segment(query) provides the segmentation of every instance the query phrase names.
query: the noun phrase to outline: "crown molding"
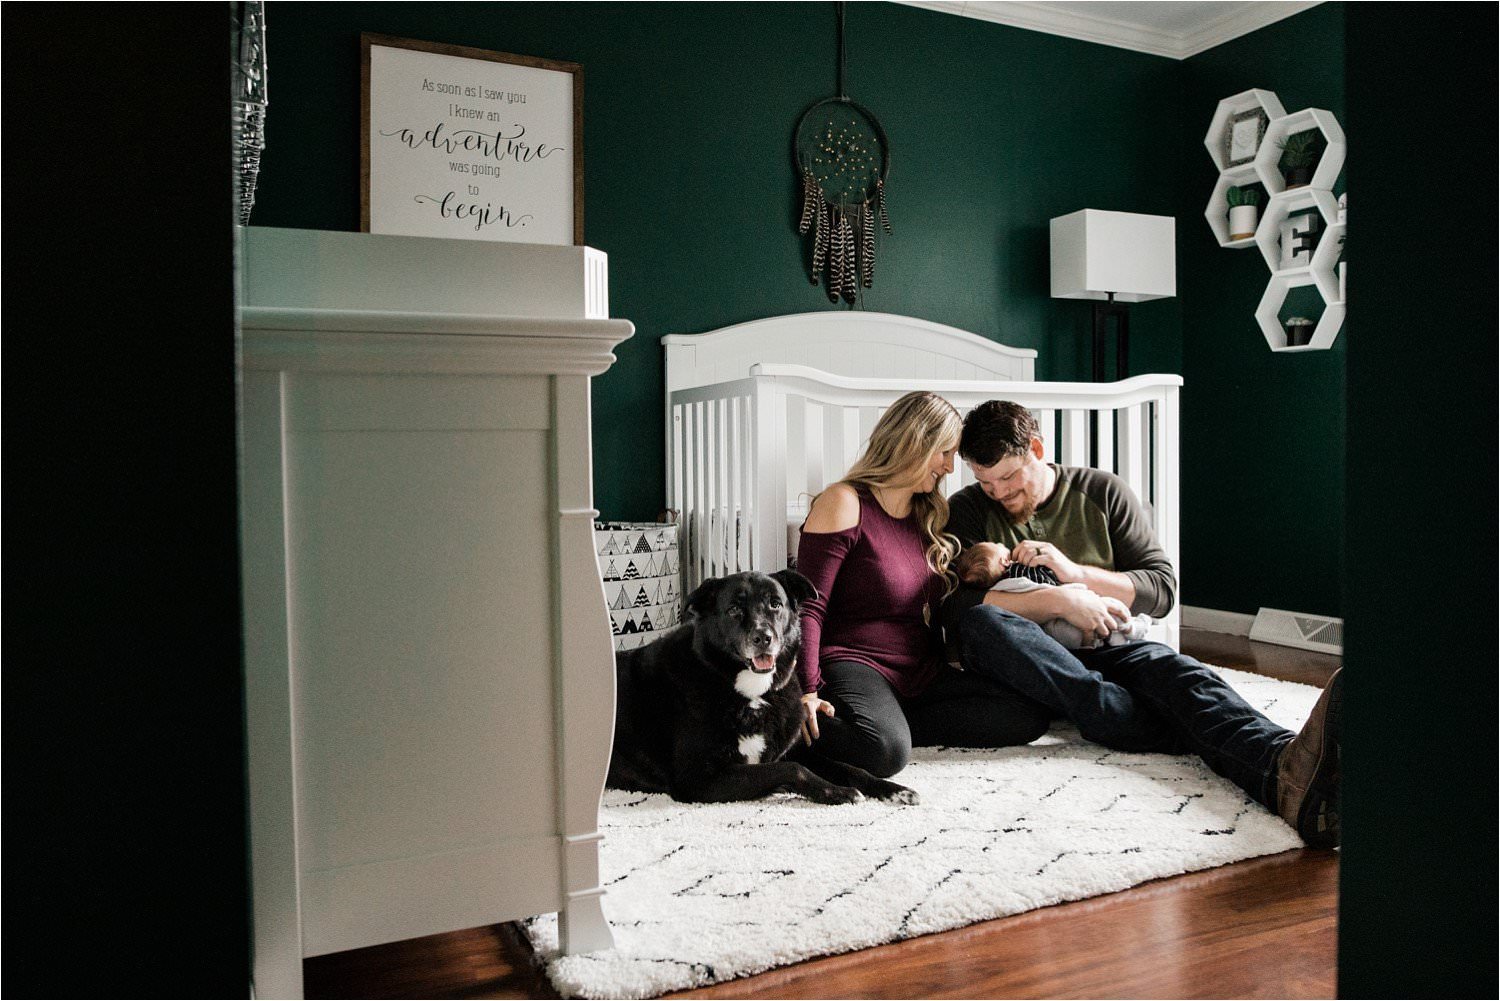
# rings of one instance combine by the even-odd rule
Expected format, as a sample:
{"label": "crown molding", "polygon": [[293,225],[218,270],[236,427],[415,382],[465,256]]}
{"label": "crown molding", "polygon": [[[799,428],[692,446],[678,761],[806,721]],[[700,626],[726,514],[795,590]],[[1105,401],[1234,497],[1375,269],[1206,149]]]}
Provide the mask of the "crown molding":
{"label": "crown molding", "polygon": [[1182,38],[1182,50],[1178,58],[1188,58],[1302,12],[1320,5],[1323,0],[1280,0],[1280,2],[1260,2],[1216,19]]}
{"label": "crown molding", "polygon": [[[1277,0],[1254,3],[1217,17],[1190,33],[1180,34],[1125,23],[1111,18],[1058,10],[1050,4],[1013,0],[1009,2],[949,0],[894,0],[903,4],[1181,60],[1197,54],[1318,5],[1323,0]],[[1101,3],[1094,5],[1106,12],[1111,4]]]}

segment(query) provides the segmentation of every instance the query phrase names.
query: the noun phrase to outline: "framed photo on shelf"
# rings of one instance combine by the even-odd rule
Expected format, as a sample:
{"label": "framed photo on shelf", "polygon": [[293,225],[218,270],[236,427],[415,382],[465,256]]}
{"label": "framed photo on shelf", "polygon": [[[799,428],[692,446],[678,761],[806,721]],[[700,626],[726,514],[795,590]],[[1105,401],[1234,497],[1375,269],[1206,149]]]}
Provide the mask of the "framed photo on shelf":
{"label": "framed photo on shelf", "polygon": [[575,63],[369,33],[361,33],[361,230],[372,233],[567,245],[583,243],[582,66]]}
{"label": "framed photo on shelf", "polygon": [[1269,118],[1264,110],[1257,108],[1234,116],[1229,120],[1224,137],[1224,162],[1228,168],[1252,161],[1255,157],[1269,122]]}

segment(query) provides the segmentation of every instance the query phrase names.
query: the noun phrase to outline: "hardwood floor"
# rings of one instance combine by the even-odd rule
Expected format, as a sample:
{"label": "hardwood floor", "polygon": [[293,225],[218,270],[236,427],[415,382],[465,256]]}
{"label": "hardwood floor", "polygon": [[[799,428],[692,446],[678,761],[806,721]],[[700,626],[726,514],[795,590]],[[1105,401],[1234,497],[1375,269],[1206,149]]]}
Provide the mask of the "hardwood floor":
{"label": "hardwood floor", "polygon": [[[827,957],[671,997],[694,998],[1326,998],[1335,996],[1338,853],[1303,849],[1144,884],[1128,890],[835,957]],[[308,998],[553,998],[557,996],[531,965],[529,948],[508,923],[309,959],[304,965]],[[1183,630],[1183,650],[1208,663],[1321,687],[1339,664],[1338,658],[1196,630]]]}

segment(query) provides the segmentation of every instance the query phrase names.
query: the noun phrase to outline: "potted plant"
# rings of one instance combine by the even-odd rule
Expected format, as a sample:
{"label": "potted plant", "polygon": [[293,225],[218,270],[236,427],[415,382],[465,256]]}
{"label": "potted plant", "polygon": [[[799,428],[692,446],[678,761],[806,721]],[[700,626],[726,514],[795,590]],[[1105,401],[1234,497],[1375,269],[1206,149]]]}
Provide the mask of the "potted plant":
{"label": "potted plant", "polygon": [[1317,142],[1318,136],[1317,130],[1307,130],[1288,136],[1278,144],[1283,154],[1280,161],[1288,189],[1308,185],[1318,154]]}
{"label": "potted plant", "polygon": [[1313,326],[1313,321],[1305,317],[1295,316],[1288,319],[1284,324],[1287,334],[1287,343],[1288,347],[1303,346],[1310,343]]}
{"label": "potted plant", "polygon": [[1228,218],[1229,240],[1238,240],[1253,236],[1257,225],[1260,192],[1250,187],[1231,186],[1226,193],[1226,198],[1229,209]]}

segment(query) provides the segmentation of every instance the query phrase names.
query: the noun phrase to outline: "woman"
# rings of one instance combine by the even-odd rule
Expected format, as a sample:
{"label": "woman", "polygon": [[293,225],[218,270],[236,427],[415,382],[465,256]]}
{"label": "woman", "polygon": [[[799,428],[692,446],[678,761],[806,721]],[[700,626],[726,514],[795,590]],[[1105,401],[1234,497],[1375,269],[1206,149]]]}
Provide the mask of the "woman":
{"label": "woman", "polygon": [[995,747],[1028,743],[1046,732],[1050,716],[1042,707],[987,680],[950,667],[943,658],[936,623],[939,604],[957,583],[948,567],[959,547],[955,538],[941,533],[949,513],[941,482],[952,471],[963,422],[953,406],[935,394],[914,391],[898,399],[876,424],[865,452],[844,477],[815,497],[800,537],[797,568],[816,586],[819,597],[801,606],[803,645],[800,665],[806,730],[819,752],[887,778],[906,766],[912,745]]}

